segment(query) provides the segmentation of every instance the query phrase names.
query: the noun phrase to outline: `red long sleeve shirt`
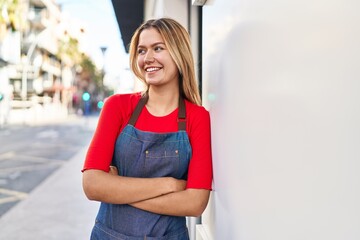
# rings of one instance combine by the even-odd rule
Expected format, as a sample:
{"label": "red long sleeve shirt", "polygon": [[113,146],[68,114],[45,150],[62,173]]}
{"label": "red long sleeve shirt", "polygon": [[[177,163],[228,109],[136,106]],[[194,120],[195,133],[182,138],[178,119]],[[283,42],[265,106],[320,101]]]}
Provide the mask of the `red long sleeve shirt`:
{"label": "red long sleeve shirt", "polygon": [[[87,152],[83,170],[92,169],[97,169],[105,171],[109,171],[109,167],[111,163],[116,140],[122,130],[127,124],[134,109],[140,98],[140,93],[132,94],[119,94],[109,97],[106,101],[100,115],[98,124],[92,140]],[[211,190],[212,178],[212,164],[211,145],[210,122],[209,112],[204,108],[185,100],[187,122],[186,128],[192,149],[192,157],[189,164],[187,184],[187,188],[206,189]],[[151,115],[145,107],[144,107],[135,125],[137,129],[145,131],[162,133],[178,131],[177,117],[178,115],[178,109],[165,116],[159,117]]]}

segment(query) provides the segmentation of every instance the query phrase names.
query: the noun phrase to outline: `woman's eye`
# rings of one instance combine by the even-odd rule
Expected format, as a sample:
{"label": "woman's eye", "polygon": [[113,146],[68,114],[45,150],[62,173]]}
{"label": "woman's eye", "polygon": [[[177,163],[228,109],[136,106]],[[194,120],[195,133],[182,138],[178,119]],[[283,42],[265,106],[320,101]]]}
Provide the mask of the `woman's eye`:
{"label": "woman's eye", "polygon": [[154,51],[159,51],[163,50],[163,48],[159,46],[158,46],[154,48],[156,50]]}
{"label": "woman's eye", "polygon": [[138,49],[138,54],[144,54],[145,52],[145,50],[143,49]]}

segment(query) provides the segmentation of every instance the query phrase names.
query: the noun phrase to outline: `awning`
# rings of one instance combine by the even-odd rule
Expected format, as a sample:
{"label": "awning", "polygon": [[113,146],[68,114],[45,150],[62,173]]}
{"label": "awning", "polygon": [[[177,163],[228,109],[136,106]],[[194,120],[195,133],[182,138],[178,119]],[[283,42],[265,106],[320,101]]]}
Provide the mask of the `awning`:
{"label": "awning", "polygon": [[132,36],[135,30],[140,26],[144,19],[144,0],[112,0],[114,10],[123,42],[127,54],[129,49],[129,45]]}
{"label": "awning", "polygon": [[3,67],[7,65],[7,61],[0,57],[0,67]]}

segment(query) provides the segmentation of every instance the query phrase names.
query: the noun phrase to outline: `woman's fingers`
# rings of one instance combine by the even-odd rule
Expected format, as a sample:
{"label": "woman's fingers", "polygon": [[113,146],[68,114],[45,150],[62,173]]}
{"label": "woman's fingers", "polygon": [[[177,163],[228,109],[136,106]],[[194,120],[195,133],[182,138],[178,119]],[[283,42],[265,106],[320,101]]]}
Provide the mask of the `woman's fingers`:
{"label": "woman's fingers", "polygon": [[113,175],[118,175],[118,169],[114,166],[110,166],[110,168],[109,173]]}

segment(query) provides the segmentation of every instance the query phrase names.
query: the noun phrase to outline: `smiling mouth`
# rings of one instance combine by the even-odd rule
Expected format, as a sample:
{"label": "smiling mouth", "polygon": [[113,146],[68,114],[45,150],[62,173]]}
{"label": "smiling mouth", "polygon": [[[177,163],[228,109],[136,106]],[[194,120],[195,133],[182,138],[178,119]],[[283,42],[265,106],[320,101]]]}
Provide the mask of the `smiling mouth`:
{"label": "smiling mouth", "polygon": [[148,67],[150,68],[146,68],[145,71],[150,73],[153,72],[160,70],[162,68],[156,67]]}

